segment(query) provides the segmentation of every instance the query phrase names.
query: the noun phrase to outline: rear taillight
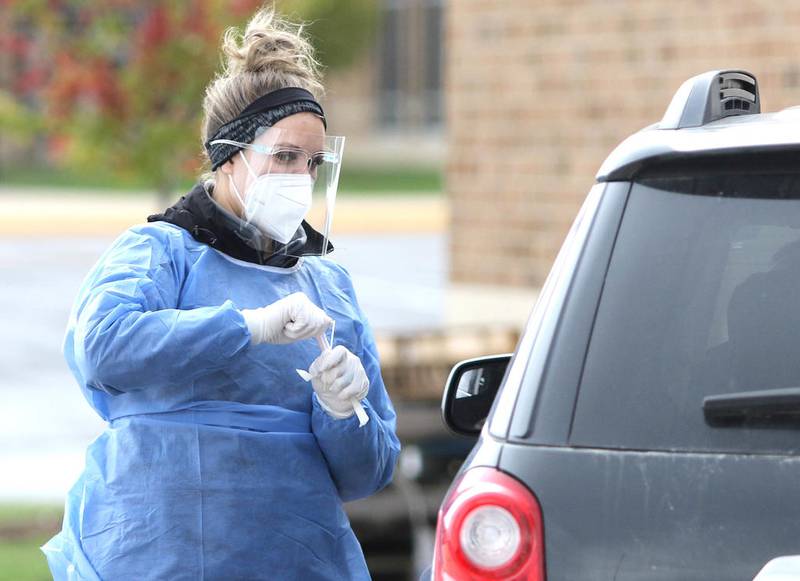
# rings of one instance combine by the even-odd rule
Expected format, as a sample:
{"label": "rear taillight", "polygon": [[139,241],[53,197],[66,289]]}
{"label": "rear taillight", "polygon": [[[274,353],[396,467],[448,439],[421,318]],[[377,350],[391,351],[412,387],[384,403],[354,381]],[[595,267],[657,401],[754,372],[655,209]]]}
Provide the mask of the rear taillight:
{"label": "rear taillight", "polygon": [[433,581],[513,580],[518,581],[544,581],[544,541],[540,506],[533,494],[517,480],[493,468],[479,467],[467,471],[446,497],[439,512],[433,567]]}

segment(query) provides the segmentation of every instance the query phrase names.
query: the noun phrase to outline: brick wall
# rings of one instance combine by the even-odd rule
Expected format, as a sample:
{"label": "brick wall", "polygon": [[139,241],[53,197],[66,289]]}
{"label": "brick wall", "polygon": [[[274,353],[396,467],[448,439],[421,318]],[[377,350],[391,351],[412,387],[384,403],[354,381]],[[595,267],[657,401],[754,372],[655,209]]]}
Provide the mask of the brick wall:
{"label": "brick wall", "polygon": [[446,21],[447,190],[451,199],[451,279],[460,282],[540,286],[601,162],[613,147],[629,134],[659,120],[680,83],[698,73],[717,68],[741,68],[753,72],[759,80],[763,111],[774,111],[800,102],[800,3],[789,0],[672,0],[449,0]]}

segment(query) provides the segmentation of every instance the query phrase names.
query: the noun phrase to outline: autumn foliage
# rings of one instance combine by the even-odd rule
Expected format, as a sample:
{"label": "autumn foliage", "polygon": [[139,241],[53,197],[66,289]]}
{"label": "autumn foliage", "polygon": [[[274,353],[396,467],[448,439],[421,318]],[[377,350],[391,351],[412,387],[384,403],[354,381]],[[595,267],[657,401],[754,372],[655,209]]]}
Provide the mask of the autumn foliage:
{"label": "autumn foliage", "polygon": [[23,72],[10,87],[16,114],[35,114],[38,121],[33,129],[43,134],[56,161],[83,171],[102,171],[110,175],[143,177],[160,191],[170,191],[179,179],[197,174],[201,165],[199,127],[204,88],[219,68],[218,42],[226,26],[243,24],[261,3],[254,0],[186,0],[182,2],[117,0],[96,1],[72,0],[10,1],[0,4],[0,17],[10,19],[13,34],[3,39],[1,49],[12,51]]}
{"label": "autumn foliage", "polygon": [[[8,89],[0,88],[0,132],[9,135],[35,134],[37,142],[45,142],[51,160],[76,171],[95,172],[140,183],[144,180],[166,195],[182,180],[196,176],[201,168],[200,118],[204,88],[220,68],[219,44],[224,30],[231,25],[242,26],[265,0],[0,0],[0,47],[17,69]],[[347,67],[372,41],[377,6],[376,0],[280,0],[274,5],[292,18],[310,22],[308,29],[325,66]]]}

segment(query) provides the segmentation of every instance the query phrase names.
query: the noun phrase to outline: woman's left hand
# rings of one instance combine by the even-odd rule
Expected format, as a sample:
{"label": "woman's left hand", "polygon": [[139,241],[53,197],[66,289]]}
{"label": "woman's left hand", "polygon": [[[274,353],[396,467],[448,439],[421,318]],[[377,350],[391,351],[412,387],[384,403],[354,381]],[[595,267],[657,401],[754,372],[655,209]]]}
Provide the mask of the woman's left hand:
{"label": "woman's left hand", "polygon": [[369,380],[362,364],[358,357],[340,345],[325,351],[310,365],[309,371],[312,376],[312,385],[321,406],[331,416],[338,419],[350,417],[354,412],[352,400],[360,401],[367,396],[369,389]]}

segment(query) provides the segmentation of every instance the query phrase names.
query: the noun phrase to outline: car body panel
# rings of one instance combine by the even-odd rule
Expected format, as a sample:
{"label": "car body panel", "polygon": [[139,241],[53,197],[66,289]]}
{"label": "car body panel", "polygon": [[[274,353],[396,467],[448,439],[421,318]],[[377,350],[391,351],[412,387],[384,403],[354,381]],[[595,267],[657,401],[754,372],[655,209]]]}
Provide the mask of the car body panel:
{"label": "car body panel", "polygon": [[[516,408],[530,406],[537,393],[519,389],[523,383],[537,385],[543,373],[548,351],[536,348],[537,345],[548,345],[558,321],[550,315],[560,311],[568,292],[574,270],[580,256],[606,186],[597,184],[590,192],[568,234],[534,308],[509,366],[504,383],[497,396],[487,422],[491,436],[501,439],[507,438],[510,430],[521,428],[512,425],[513,412]],[[518,403],[520,395],[526,401]]]}
{"label": "car body panel", "polygon": [[[505,444],[497,468],[518,478],[534,491],[544,514],[545,545],[548,581],[675,581],[718,581],[751,579],[771,557],[796,551],[800,532],[800,457],[717,454],[682,454],[532,446]],[[710,577],[710,563],[717,568]]]}
{"label": "car body panel", "polygon": [[540,375],[526,374],[525,383],[536,380],[540,382],[539,386],[524,385],[521,394],[537,394],[539,400],[535,401],[520,396],[508,440],[549,445],[565,444],[568,438],[573,410],[581,377],[583,362],[612,249],[629,191],[628,183],[611,183],[605,188],[590,230],[582,240],[583,245],[570,277],[564,301],[547,315],[558,325],[547,341],[536,345],[534,349],[546,363]]}
{"label": "car body panel", "polygon": [[631,180],[647,165],[669,159],[687,159],[698,156],[712,156],[716,154],[732,154],[737,153],[795,151],[800,150],[798,139],[800,132],[800,109],[792,108],[776,113],[730,117],[695,128],[661,130],[654,125],[632,135],[617,146],[602,164],[596,176],[598,182],[620,181]]}

